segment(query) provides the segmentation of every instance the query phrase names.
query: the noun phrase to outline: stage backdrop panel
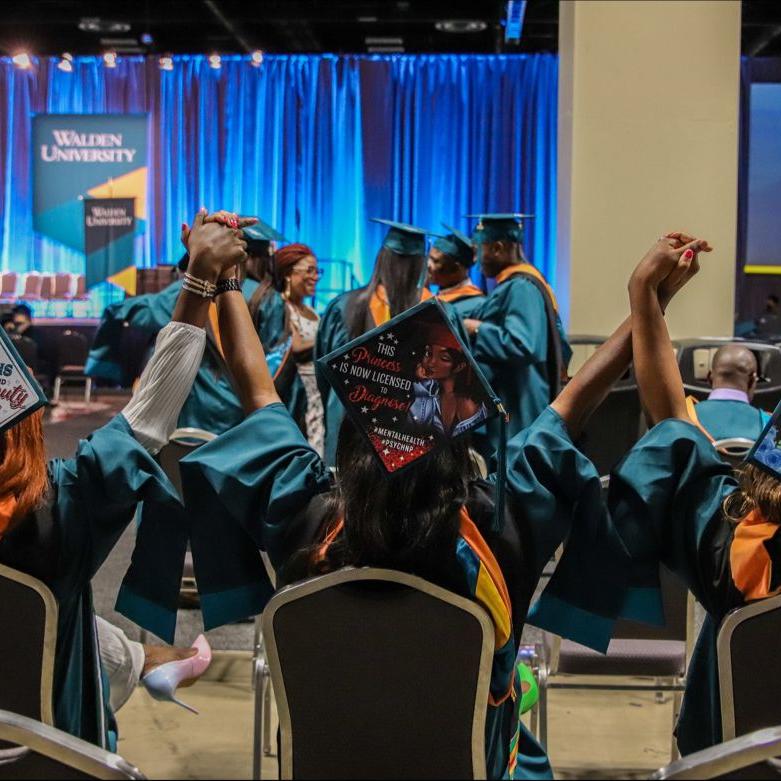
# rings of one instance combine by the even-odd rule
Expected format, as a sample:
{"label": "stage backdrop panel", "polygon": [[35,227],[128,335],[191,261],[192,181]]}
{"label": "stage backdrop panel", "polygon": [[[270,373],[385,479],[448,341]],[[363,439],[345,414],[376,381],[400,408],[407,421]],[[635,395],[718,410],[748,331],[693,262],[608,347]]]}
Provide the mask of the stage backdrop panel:
{"label": "stage backdrop panel", "polygon": [[[206,56],[175,56],[172,71],[161,71],[156,58],[119,57],[115,68],[106,68],[100,57],[75,57],[71,73],[57,69],[58,58],[35,58],[32,69],[22,72],[6,58],[0,58],[0,194],[2,270],[83,271],[84,257],[62,231],[55,240],[33,232],[30,175],[33,157],[31,124],[34,113],[108,115],[149,114],[149,188],[145,214],[137,200],[136,221],[149,227],[135,243],[135,263],[140,267],[175,262],[181,256],[180,227],[201,205],[259,215],[293,241],[308,242],[320,258],[344,261],[349,265],[328,265],[322,288],[340,289],[350,282],[350,268],[358,282],[367,282],[383,231],[367,220],[374,215],[439,229],[441,220],[462,229],[472,228],[464,213],[522,211],[536,214],[528,223],[527,254],[555,285],[557,57],[544,55],[268,55],[257,69],[247,56],[222,56],[222,68],[212,69]],[[136,193],[100,190],[92,183],[80,193],[100,197],[130,197]],[[71,229],[82,230],[80,214]]]}

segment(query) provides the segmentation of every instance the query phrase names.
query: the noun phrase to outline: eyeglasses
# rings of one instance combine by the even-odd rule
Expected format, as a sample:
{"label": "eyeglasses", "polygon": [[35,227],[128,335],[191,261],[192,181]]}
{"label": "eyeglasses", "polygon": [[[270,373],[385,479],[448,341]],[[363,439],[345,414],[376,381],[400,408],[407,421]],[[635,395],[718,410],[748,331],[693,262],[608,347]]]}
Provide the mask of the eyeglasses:
{"label": "eyeglasses", "polygon": [[304,267],[294,266],[293,271],[300,273],[304,276],[319,278],[321,275],[321,270],[316,266],[309,265]]}

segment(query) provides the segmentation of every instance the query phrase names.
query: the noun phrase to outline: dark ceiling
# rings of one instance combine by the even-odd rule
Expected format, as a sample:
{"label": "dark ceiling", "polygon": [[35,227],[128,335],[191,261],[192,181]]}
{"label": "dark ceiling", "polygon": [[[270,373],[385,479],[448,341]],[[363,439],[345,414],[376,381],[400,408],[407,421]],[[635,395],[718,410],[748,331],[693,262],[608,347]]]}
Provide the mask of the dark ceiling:
{"label": "dark ceiling", "polygon": [[[0,53],[13,54],[25,50],[37,55],[96,54],[112,48],[118,52],[153,53],[226,53],[243,51],[365,53],[369,51],[442,52],[553,52],[557,51],[558,0],[528,0],[520,42],[505,42],[504,23],[507,4],[505,0],[162,0],[21,0],[17,2],[3,1],[0,25]],[[773,0],[743,0],[742,44],[744,54],[781,55],[781,4]],[[437,23],[449,21],[478,23],[474,31],[450,32],[437,29]]]}

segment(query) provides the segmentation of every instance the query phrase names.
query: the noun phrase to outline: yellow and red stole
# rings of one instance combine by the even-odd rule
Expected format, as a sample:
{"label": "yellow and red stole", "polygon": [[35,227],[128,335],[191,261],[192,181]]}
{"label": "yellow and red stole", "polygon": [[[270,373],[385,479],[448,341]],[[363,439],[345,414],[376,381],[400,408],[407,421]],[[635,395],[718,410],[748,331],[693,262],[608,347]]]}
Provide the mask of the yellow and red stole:
{"label": "yellow and red stole", "polygon": [[458,286],[444,290],[440,290],[436,297],[445,302],[451,303],[468,297],[483,296],[484,294],[480,288],[471,283],[467,285]]}
{"label": "yellow and red stole", "polygon": [[[387,297],[384,285],[378,284],[369,303],[369,309],[376,327],[388,322],[391,318],[390,306]],[[419,302],[425,301],[432,297],[432,293],[427,288],[423,287],[421,291]]]}
{"label": "yellow and red stole", "polygon": [[[459,534],[456,551],[457,558],[465,573],[469,596],[486,610],[493,622],[495,635],[495,649],[489,697],[489,704],[495,706],[502,704],[511,696],[515,697],[514,686],[514,674],[515,650],[513,634],[511,601],[505,580],[497,561],[465,507],[461,507],[459,518]],[[329,548],[343,530],[344,523],[341,519],[330,527],[315,555],[315,561],[323,561]]]}
{"label": "yellow and red stole", "polygon": [[510,266],[502,270],[495,278],[497,286],[516,274],[525,274],[533,277],[544,286],[550,297],[555,311],[558,315],[558,304],[553,290],[545,278],[537,268],[530,264],[526,263],[518,263]]}
{"label": "yellow and red stole", "polygon": [[751,510],[735,527],[734,536],[730,549],[730,569],[733,582],[747,602],[766,598],[781,593],[781,587],[771,588],[773,569],[773,563],[765,544],[779,532],[779,526],[766,520],[758,510]]}

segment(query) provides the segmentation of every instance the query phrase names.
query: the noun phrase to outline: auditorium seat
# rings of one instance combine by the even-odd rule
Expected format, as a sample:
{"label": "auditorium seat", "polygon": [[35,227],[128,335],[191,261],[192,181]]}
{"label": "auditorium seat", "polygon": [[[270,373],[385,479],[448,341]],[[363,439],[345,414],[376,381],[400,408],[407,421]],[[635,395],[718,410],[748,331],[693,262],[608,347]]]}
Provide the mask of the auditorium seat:
{"label": "auditorium seat", "polygon": [[[274,595],[263,612],[262,623],[280,722],[280,778],[486,778],[485,724],[494,647],[494,628],[487,613],[478,604],[407,573],[373,568],[348,568],[286,587]],[[260,725],[255,723],[255,741]],[[257,766],[252,777],[259,778]]]}
{"label": "auditorium seat", "polygon": [[56,273],[55,280],[54,290],[51,297],[58,300],[71,298],[72,275],[68,273]]}
{"label": "auditorium seat", "polygon": [[0,301],[5,302],[12,302],[16,300],[17,296],[16,289],[18,278],[17,272],[8,271],[0,273]]}
{"label": "auditorium seat", "polygon": [[56,404],[59,400],[62,384],[70,382],[84,383],[84,402],[88,405],[91,399],[92,385],[92,378],[85,375],[85,365],[89,349],[86,337],[82,333],[68,329],[57,335],[57,372],[55,377],[52,402]]}
{"label": "auditorium seat", "polygon": [[41,300],[41,294],[43,279],[41,275],[36,272],[28,272],[24,278],[23,291],[19,298],[26,301],[34,301]]}
{"label": "auditorium seat", "polygon": [[72,276],[76,276],[75,285],[75,292],[73,295],[73,300],[80,301],[87,300],[89,296],[86,286],[86,279],[85,275],[70,275]]}
{"label": "auditorium seat", "polygon": [[41,275],[41,283],[40,298],[43,300],[49,300],[54,298],[55,278],[53,274],[46,273]]}

